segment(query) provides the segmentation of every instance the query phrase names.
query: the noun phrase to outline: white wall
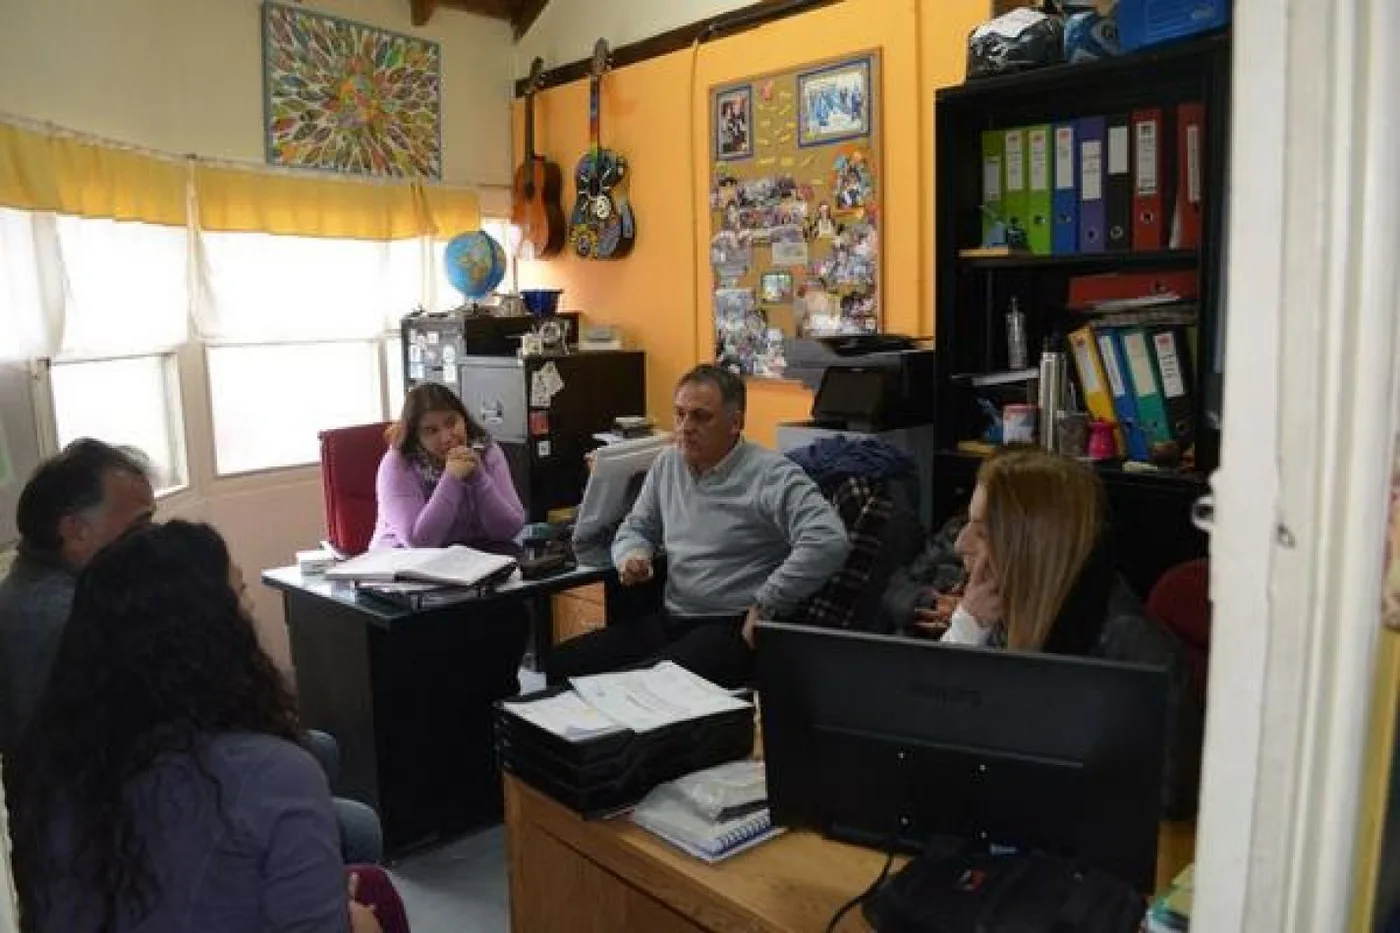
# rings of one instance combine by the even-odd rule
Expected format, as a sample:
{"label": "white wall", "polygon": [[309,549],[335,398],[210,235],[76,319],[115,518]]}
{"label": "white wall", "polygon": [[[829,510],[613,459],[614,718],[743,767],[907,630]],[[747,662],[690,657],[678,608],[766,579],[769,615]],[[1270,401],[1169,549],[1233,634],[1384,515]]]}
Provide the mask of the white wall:
{"label": "white wall", "polygon": [[517,75],[524,76],[534,56],[542,56],[546,68],[591,56],[597,37],[605,37],[611,47],[618,47],[751,4],[754,0],[552,0],[516,48],[515,62]]}
{"label": "white wall", "polygon": [[[214,157],[259,161],[263,160],[260,0],[0,0],[0,110],[155,149]],[[423,30],[411,26],[408,0],[311,0],[306,7],[441,42],[443,55],[444,180],[461,184],[508,184],[511,174],[508,108],[512,51],[509,26],[499,21],[444,9]]]}

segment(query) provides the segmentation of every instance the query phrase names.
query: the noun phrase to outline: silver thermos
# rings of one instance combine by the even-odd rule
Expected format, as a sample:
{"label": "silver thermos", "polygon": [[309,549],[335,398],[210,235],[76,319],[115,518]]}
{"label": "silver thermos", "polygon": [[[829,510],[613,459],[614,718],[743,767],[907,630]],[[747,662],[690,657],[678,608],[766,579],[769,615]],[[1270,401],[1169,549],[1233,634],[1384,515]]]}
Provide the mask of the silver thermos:
{"label": "silver thermos", "polygon": [[1038,413],[1041,446],[1049,450],[1055,450],[1055,428],[1059,413],[1065,409],[1064,401],[1066,392],[1067,360],[1065,353],[1057,348],[1058,342],[1054,337],[1048,337],[1044,342],[1039,366]]}

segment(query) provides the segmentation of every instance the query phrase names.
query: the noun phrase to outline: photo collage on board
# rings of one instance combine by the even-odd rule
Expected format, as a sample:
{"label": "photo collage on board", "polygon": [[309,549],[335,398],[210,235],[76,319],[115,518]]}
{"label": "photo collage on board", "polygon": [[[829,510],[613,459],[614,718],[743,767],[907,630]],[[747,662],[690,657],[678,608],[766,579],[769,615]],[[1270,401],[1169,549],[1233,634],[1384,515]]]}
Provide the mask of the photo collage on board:
{"label": "photo collage on board", "polygon": [[784,372],[784,338],[877,332],[880,328],[878,154],[874,107],[878,54],[868,53],[858,58],[756,79],[712,91],[711,262],[716,360],[743,374],[779,377]]}

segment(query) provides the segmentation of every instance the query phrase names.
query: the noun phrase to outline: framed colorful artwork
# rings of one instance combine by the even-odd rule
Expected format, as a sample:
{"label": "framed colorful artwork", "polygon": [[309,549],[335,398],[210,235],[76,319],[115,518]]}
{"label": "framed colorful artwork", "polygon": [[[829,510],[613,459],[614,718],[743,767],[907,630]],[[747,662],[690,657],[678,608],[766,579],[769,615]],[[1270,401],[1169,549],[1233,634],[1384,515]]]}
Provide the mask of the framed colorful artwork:
{"label": "framed colorful artwork", "polygon": [[441,113],[441,52],[438,43],[290,5],[266,1],[262,7],[265,141],[267,162],[274,165],[378,176],[442,178]]}
{"label": "framed colorful artwork", "polygon": [[871,133],[871,64],[868,56],[826,66],[799,74],[797,78],[798,102],[798,144],[802,147],[823,145],[842,140],[866,136]]}
{"label": "framed colorful artwork", "polygon": [[713,115],[713,123],[715,131],[715,156],[720,160],[748,159],[753,154],[752,123],[752,91],[749,85],[721,90],[714,95],[715,111]]}

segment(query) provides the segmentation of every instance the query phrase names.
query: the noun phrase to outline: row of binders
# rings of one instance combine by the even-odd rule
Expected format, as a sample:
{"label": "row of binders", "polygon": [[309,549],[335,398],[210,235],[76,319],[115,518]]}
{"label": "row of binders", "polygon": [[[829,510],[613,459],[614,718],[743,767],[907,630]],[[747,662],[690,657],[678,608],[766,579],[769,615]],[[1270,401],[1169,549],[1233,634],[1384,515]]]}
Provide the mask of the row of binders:
{"label": "row of binders", "polygon": [[1198,101],[1176,105],[982,133],[982,245],[1022,247],[1037,255],[1196,248],[1200,245],[1204,188],[1205,106]]}
{"label": "row of binders", "polygon": [[1191,449],[1195,433],[1193,389],[1194,382],[1195,325],[1182,323],[1125,325],[1106,320],[1084,325],[1067,336],[1085,407],[1093,418],[1117,424],[1115,438],[1120,458],[1149,462],[1161,445],[1175,444],[1179,455]]}

